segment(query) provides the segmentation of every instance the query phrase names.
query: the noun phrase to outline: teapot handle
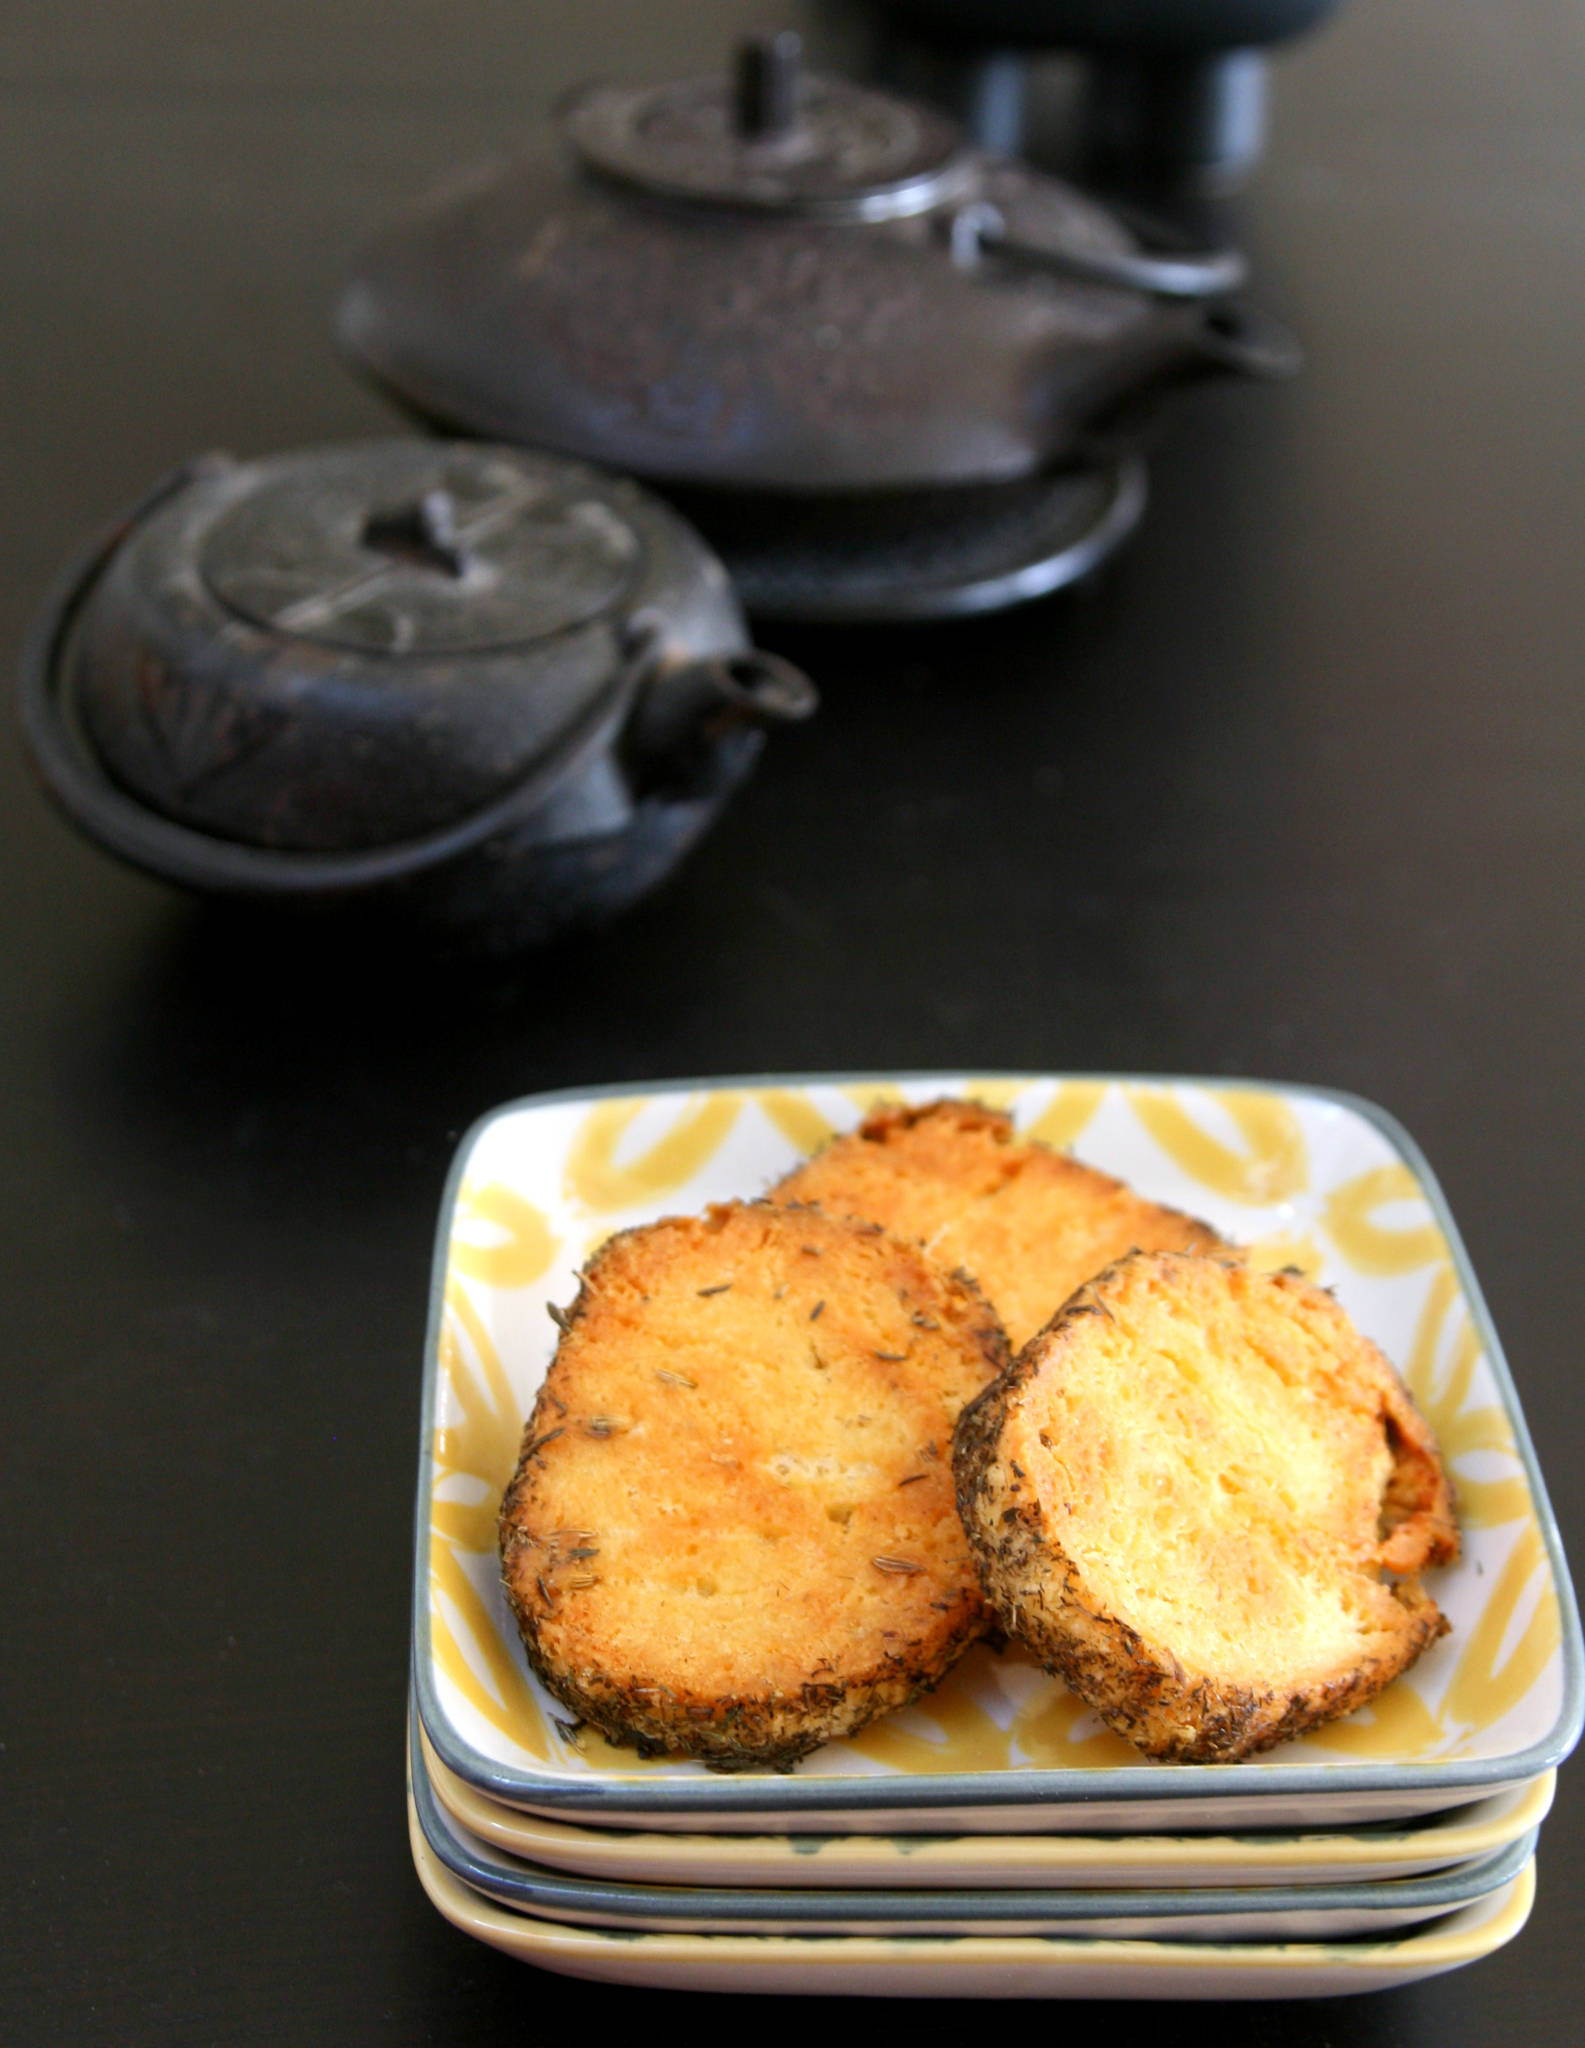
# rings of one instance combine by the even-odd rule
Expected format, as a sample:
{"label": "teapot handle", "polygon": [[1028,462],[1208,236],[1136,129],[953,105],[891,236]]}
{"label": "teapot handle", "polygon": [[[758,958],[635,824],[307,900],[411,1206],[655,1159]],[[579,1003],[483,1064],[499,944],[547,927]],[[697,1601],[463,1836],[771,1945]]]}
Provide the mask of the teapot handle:
{"label": "teapot handle", "polygon": [[1076,280],[1135,291],[1151,296],[1176,300],[1202,300],[1222,297],[1240,288],[1247,281],[1248,265],[1242,252],[1233,248],[1205,251],[1160,246],[1129,251],[1103,251],[1032,241],[1009,231],[1002,210],[988,200],[976,200],[958,209],[949,217],[948,230],[954,260],[967,268],[984,253]]}

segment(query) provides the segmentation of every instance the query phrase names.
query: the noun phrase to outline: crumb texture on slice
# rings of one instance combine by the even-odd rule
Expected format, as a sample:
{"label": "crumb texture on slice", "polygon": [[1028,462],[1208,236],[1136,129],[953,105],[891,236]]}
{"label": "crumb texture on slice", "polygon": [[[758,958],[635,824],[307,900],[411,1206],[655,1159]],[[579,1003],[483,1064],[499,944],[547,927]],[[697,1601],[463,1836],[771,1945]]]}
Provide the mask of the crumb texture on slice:
{"label": "crumb texture on slice", "polygon": [[836,1140],[771,1190],[771,1200],[817,1203],[831,1214],[862,1217],[903,1238],[924,1245],[941,1264],[972,1274],[997,1312],[1015,1350],[1040,1330],[1077,1287],[1133,1248],[1213,1252],[1226,1247],[1214,1229],[1182,1212],[1143,1200],[1124,1183],[1036,1142],[1018,1139],[1010,1117],[972,1102],[942,1101],[917,1108],[887,1108],[870,1115],[857,1131]]}
{"label": "crumb texture on slice", "polygon": [[880,1231],[760,1201],[663,1222],[614,1237],[592,1259],[532,1416],[501,1512],[502,1577],[532,1665],[561,1701],[612,1738],[733,1768],[781,1767],[935,1683],[988,1620],[953,1498],[950,1441],[960,1408],[1007,1363],[1006,1340],[979,1293]]}
{"label": "crumb texture on slice", "polygon": [[1432,1434],[1394,1370],[1328,1293],[1288,1273],[1258,1274],[1229,1259],[1141,1252],[1099,1274],[960,1417],[954,1449],[960,1511],[1000,1622],[1139,1748],[1157,1757],[1211,1761],[1245,1757],[1366,1702],[1448,1627],[1417,1574],[1458,1555],[1452,1493]]}

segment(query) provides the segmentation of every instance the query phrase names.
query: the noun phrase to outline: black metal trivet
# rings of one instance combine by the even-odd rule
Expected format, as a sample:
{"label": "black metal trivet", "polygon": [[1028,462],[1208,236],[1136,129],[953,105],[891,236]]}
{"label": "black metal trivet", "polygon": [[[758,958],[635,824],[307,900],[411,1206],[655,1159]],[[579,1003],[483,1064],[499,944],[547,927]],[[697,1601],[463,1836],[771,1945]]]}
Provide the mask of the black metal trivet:
{"label": "black metal trivet", "polygon": [[1133,531],[1147,503],[1147,473],[1143,458],[1133,454],[1111,464],[1004,484],[866,496],[847,503],[827,498],[710,506],[702,497],[688,506],[722,556],[747,612],[762,619],[811,623],[877,623],[935,619],[998,610],[1047,595],[1088,575]]}

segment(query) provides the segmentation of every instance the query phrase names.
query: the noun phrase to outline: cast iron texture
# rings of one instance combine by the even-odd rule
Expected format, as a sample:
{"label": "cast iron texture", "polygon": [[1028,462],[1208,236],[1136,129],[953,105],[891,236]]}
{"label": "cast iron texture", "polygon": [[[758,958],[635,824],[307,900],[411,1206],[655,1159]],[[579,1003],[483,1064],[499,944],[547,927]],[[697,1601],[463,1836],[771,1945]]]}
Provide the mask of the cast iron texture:
{"label": "cast iron texture", "polygon": [[403,441],[306,452],[248,465],[209,457],[170,477],[75,566],[33,633],[23,664],[23,728],[46,785],[77,824],[114,853],[189,888],[265,899],[391,906],[511,946],[619,909],[653,885],[698,836],[756,759],[764,725],[807,716],[816,700],[801,673],[753,650],[722,566],[682,520],[630,483],[527,452]]}
{"label": "cast iron texture", "polygon": [[[1016,162],[935,143],[889,164],[917,178],[864,180],[886,149],[860,150],[853,176],[798,187],[800,134],[820,162],[828,138],[816,130],[763,140],[726,131],[733,95],[717,79],[626,96],[605,88],[570,102],[559,138],[452,185],[365,253],[340,301],[336,327],[348,353],[420,417],[492,438],[553,447],[664,483],[794,491],[855,491],[1011,480],[1076,457],[1096,423],[1142,390],[1213,370],[1275,375],[1295,366],[1292,346],[1248,348],[1218,325],[1216,300],[1242,277],[1233,254],[1152,256],[1120,218],[1068,186]],[[803,101],[818,110],[834,86],[809,79]],[[942,117],[903,110],[939,137]],[[783,173],[761,188],[758,169],[778,164]]]}

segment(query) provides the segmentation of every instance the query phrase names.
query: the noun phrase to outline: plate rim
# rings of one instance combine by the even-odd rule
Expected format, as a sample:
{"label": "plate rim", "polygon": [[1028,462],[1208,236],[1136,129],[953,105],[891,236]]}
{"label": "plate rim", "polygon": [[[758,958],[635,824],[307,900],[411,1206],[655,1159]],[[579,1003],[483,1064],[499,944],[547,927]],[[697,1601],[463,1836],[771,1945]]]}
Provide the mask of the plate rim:
{"label": "plate rim", "polygon": [[[636,1861],[653,1858],[656,1881],[677,1881],[676,1865],[755,1843],[767,1844],[761,1862],[783,1861],[800,1870],[810,1870],[809,1845],[853,1844],[894,1852],[900,1839],[912,1845],[899,1859],[907,1869],[919,1869],[918,1846],[932,1842],[972,1855],[1010,1853],[1044,1844],[1058,1861],[1098,1849],[1120,1861],[1176,1846],[1184,1852],[1178,1888],[1231,1882],[1207,1871],[1273,1845],[1290,1851],[1268,1877],[1250,1876],[1249,1883],[1313,1883],[1288,1874],[1317,1859],[1348,1866],[1348,1873],[1323,1882],[1387,1882],[1401,1876],[1425,1876],[1495,1854],[1519,1836],[1542,1825],[1553,1804],[1557,1772],[1551,1771],[1473,1803],[1369,1825],[1363,1834],[1357,1826],[1264,1829],[1251,1825],[1174,1835],[1168,1833],[891,1835],[884,1833],[732,1834],[591,1827],[495,1802],[449,1771],[434,1749],[414,1706],[411,1710],[425,1771],[437,1801],[457,1826],[517,1859],[573,1874],[650,1882],[647,1871],[610,1872],[599,1864],[633,1859],[629,1845],[646,1844]],[[1491,1800],[1523,1796],[1515,1823],[1499,1822],[1483,1837],[1418,1861],[1416,1847],[1435,1846],[1440,1833],[1468,1831],[1470,1818]],[[874,1888],[882,1881],[879,1872],[816,1886],[811,1880],[742,1875],[713,1882],[841,1890]],[[517,1822],[556,1832],[549,1844],[518,1845],[506,1831]],[[969,1883],[942,1873],[935,1882],[906,1888],[946,1890]],[[1096,1890],[1128,1890],[1140,1879],[1093,1881]],[[1159,1853],[1148,1860],[1178,1874],[1181,1863]],[[454,1803],[458,1797],[490,1812],[480,1817]],[[977,1888],[1007,1888],[1004,1880],[977,1878]],[[1090,1888],[1083,1877],[1064,1879],[1067,1889]],[[598,1867],[589,1870],[581,1859],[584,1844]],[[1033,1873],[1024,1880],[1025,1889],[1043,1888]],[[574,1836],[578,1845],[570,1853],[563,1837]],[[1391,1868],[1404,1860],[1416,1866],[1406,1870]],[[1350,1843],[1365,1853],[1349,1854]]]}
{"label": "plate rim", "polygon": [[[1392,1113],[1352,1091],[1239,1076],[1093,1070],[977,1069],[964,1074],[936,1067],[718,1075],[599,1083],[534,1092],[500,1103],[473,1120],[458,1142],[441,1198],[431,1265],[421,1390],[419,1471],[415,1510],[411,1685],[425,1731],[443,1763],[465,1781],[493,1798],[591,1814],[602,1809],[625,1816],[657,1811],[777,1815],[800,1812],[1137,1804],[1217,1798],[1326,1798],[1367,1792],[1476,1794],[1554,1769],[1571,1753],[1585,1724],[1585,1653],[1578,1606],[1561,1539],[1518,1392],[1473,1267],[1440,1184],[1416,1141]],[[1028,1767],[992,1773],[897,1774],[806,1777],[774,1774],[659,1780],[622,1772],[588,1776],[505,1767],[472,1748],[447,1719],[435,1685],[429,1621],[430,1508],[434,1481],[433,1427],[452,1220],[471,1158],[486,1131],[505,1118],[552,1105],[636,1096],[948,1083],[954,1081],[1244,1090],[1341,1106],[1373,1127],[1412,1170],[1437,1224],[1510,1422],[1559,1602],[1562,1696],[1553,1729],[1518,1752],[1410,1766],[1384,1759],[1355,1765],[1262,1765],[1256,1783],[1239,1783],[1236,1764],[1170,1764],[1084,1771]]]}
{"label": "plate rim", "polygon": [[939,1886],[924,1889],[751,1887],[585,1877],[562,1872],[479,1841],[444,1808],[425,1767],[416,1722],[409,1726],[407,1761],[409,1794],[429,1849],[461,1882],[519,1913],[568,1924],[589,1924],[586,1914],[617,1920],[784,1920],[789,1933],[806,1921],[886,1919],[917,1922],[921,1931],[932,1931],[940,1921],[978,1919],[992,1935],[999,1920],[1233,1919],[1248,1914],[1376,1912],[1407,1908],[1405,1921],[1471,1905],[1515,1879],[1535,1853],[1539,1828],[1531,1827],[1500,1848],[1444,1869],[1401,1878],[1346,1880],[1307,1886],[1289,1883],[1204,1887],[1188,1884],[1116,1888]]}
{"label": "plate rim", "polygon": [[[456,1929],[540,1966],[580,1975],[579,1964],[608,1956],[652,1960],[657,1966],[787,1964],[821,1967],[840,1962],[853,1971],[905,1960],[916,1975],[922,1965],[935,1965],[918,1992],[929,1996],[946,1967],[1041,1961],[1054,1978],[1089,1965],[1109,1965],[1147,1979],[1157,1972],[1244,1974],[1272,1983],[1272,1996],[1283,1996],[1282,1979],[1326,1967],[1338,1973],[1327,1995],[1368,1988],[1357,1980],[1387,1967],[1401,1983],[1467,1965],[1505,1945],[1522,1931],[1534,1905],[1537,1875],[1533,1858],[1508,1885],[1455,1913],[1375,1940],[1352,1938],[1339,1942],[1174,1943],[1111,1937],[994,1935],[828,1936],[705,1935],[614,1930],[535,1920],[470,1891],[429,1852],[409,1798],[407,1835],[418,1881],[433,1906]],[[1115,1990],[1097,1995],[1130,1996]]]}

